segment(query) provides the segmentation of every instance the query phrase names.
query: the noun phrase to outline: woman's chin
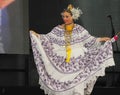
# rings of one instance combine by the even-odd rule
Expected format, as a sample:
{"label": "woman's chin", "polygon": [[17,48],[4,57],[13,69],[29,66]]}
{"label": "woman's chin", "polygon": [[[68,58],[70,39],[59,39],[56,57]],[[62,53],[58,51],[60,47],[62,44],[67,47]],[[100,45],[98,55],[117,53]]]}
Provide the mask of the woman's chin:
{"label": "woman's chin", "polygon": [[67,25],[72,24],[70,23],[64,23]]}

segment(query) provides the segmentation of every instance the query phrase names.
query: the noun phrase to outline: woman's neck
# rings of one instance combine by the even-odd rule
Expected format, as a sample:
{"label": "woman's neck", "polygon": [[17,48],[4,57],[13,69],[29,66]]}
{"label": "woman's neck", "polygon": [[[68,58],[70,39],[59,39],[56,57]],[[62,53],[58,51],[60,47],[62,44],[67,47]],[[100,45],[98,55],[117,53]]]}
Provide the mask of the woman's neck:
{"label": "woman's neck", "polygon": [[67,24],[64,25],[65,30],[71,32],[72,31],[74,27],[74,23],[72,23],[70,24],[65,25]]}
{"label": "woman's neck", "polygon": [[75,27],[77,25],[75,23],[72,23],[68,24],[63,24],[59,26],[60,28],[65,29],[66,26],[71,26]]}
{"label": "woman's neck", "polygon": [[74,25],[73,21],[72,23],[66,24],[64,24],[65,26],[70,25]]}

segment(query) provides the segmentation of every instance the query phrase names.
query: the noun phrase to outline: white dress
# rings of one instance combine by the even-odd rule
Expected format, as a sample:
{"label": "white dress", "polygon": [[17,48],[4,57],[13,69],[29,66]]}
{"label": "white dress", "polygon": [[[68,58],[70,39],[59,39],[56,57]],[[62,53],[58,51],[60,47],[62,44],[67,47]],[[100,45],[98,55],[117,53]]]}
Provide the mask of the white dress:
{"label": "white dress", "polygon": [[43,89],[45,93],[45,94],[52,95],[90,95],[96,81],[99,76],[104,76],[105,74],[105,68],[110,66],[114,66],[115,65],[113,57],[112,44],[111,40],[106,42],[102,45],[98,40],[99,38],[94,37],[89,34],[88,31],[81,26],[77,24],[76,25],[73,29],[72,34],[72,38],[71,43],[72,51],[71,56],[70,63],[65,63],[66,53],[65,43],[64,32],[66,31],[58,26],[54,27],[52,31],[49,33],[45,35],[46,34],[40,34],[40,37],[36,37],[35,35],[30,32],[31,44],[33,52],[35,62],[39,76],[39,84],[41,85],[41,89]]}

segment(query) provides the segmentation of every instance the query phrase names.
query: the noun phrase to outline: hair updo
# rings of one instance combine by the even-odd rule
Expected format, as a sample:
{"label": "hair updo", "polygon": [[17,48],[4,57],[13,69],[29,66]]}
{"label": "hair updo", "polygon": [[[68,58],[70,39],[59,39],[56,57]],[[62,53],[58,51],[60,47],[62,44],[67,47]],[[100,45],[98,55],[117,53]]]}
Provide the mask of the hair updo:
{"label": "hair updo", "polygon": [[62,16],[64,12],[66,12],[70,13],[70,14],[73,18],[74,20],[78,20],[78,19],[81,15],[82,14],[84,13],[78,8],[74,8],[74,6],[70,4],[69,4],[67,8],[68,9],[64,9],[61,14]]}

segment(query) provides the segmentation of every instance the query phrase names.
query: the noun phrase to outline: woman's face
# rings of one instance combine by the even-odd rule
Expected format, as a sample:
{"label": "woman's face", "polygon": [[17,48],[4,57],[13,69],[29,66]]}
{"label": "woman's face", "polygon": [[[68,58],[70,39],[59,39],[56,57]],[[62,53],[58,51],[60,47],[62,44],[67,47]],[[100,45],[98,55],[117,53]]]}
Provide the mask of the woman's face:
{"label": "woman's face", "polygon": [[62,18],[65,24],[69,24],[73,23],[73,19],[71,14],[67,12],[63,12],[62,14]]}

